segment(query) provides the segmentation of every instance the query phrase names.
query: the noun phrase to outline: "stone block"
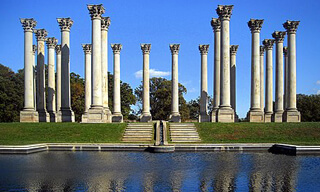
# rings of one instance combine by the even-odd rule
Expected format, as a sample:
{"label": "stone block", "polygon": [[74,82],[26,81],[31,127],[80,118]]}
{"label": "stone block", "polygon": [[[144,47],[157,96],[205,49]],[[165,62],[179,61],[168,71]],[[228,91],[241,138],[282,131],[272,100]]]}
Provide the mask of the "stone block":
{"label": "stone block", "polygon": [[57,122],[57,113],[52,111],[47,112],[49,113],[50,118],[50,122]]}
{"label": "stone block", "polygon": [[75,122],[75,117],[74,112],[70,109],[65,109],[61,108],[61,109],[58,113],[58,119],[57,117],[58,122]]}
{"label": "stone block", "polygon": [[211,122],[217,122],[217,110],[214,109],[211,113],[211,120],[210,118]]}
{"label": "stone block", "polygon": [[[264,113],[261,111],[249,111],[247,117],[249,122],[264,122],[265,118],[264,117]],[[270,123],[271,121],[271,115],[270,117]]]}
{"label": "stone block", "polygon": [[152,121],[152,117],[151,114],[142,114],[140,117],[140,122],[151,122]]}
{"label": "stone block", "polygon": [[299,111],[295,110],[296,111],[285,111],[283,115],[283,121],[286,122],[301,122],[301,115]]}
{"label": "stone block", "polygon": [[86,123],[111,123],[112,121],[111,116],[110,114],[106,114],[104,109],[102,107],[99,107],[95,108],[91,108],[88,110],[87,117],[87,122],[83,122]]}
{"label": "stone block", "polygon": [[264,116],[264,122],[272,122],[273,120],[272,121],[273,117],[272,119],[273,114],[271,113],[266,113]]}
{"label": "stone block", "polygon": [[224,122],[228,123],[235,122],[235,117],[234,110],[231,108],[219,108],[217,114],[217,122]]}
{"label": "stone block", "polygon": [[210,116],[207,114],[200,114],[199,117],[199,122],[210,122]]}
{"label": "stone block", "polygon": [[49,112],[48,114],[46,110],[40,110],[42,111],[38,111],[39,117],[39,122],[50,122],[50,117]]}
{"label": "stone block", "polygon": [[272,121],[275,122],[283,122],[283,112],[275,112],[273,115]]}
{"label": "stone block", "polygon": [[169,120],[171,122],[181,122],[181,118],[180,114],[176,115],[170,115]]}
{"label": "stone block", "polygon": [[37,111],[33,110],[29,111],[30,110],[22,110],[24,111],[20,111],[20,122],[39,122],[39,116]]}
{"label": "stone block", "polygon": [[112,122],[117,122],[122,123],[123,121],[123,115],[121,114],[113,114],[112,117]]}

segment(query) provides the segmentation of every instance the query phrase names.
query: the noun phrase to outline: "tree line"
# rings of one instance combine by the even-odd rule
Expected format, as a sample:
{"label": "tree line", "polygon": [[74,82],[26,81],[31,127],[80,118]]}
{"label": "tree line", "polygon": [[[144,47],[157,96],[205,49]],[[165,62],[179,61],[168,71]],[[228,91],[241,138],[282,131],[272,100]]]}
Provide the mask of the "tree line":
{"label": "tree line", "polygon": [[[0,65],[0,122],[18,122],[20,112],[23,108],[24,90],[24,72],[22,68],[16,73],[9,68],[1,64]],[[154,77],[150,79],[150,102],[152,118],[155,120],[159,120],[168,119],[171,109],[171,81],[164,78]],[[143,89],[142,84],[133,90],[129,84],[121,81],[121,110],[125,120],[139,120],[139,116],[142,111],[142,99]],[[297,108],[301,113],[302,121],[320,121],[320,95],[311,95],[297,94]],[[81,116],[84,111],[84,102],[85,97],[84,80],[80,75],[72,72],[70,73],[71,103],[77,121],[81,122]],[[182,121],[191,120],[197,120],[199,115],[199,97],[188,102],[185,100],[184,96],[187,92],[186,87],[179,83],[179,108],[182,120]],[[112,112],[113,94],[113,75],[109,73],[109,107]],[[211,111],[213,107],[213,98],[209,97],[208,111]],[[131,107],[135,105],[138,106],[136,111]]]}

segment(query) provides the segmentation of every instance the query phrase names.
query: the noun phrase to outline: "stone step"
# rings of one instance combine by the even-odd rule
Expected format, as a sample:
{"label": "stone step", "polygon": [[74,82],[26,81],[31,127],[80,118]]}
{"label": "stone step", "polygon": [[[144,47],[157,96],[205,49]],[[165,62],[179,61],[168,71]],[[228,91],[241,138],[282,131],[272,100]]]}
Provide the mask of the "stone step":
{"label": "stone step", "polygon": [[171,134],[169,135],[174,136],[184,136],[182,135],[186,136],[190,136],[193,135],[194,136],[198,136],[198,133],[196,132],[186,132],[188,133],[184,132],[175,133],[177,132],[171,132]]}
{"label": "stone step", "polygon": [[145,128],[128,128],[124,131],[153,131],[153,129]]}
{"label": "stone step", "polygon": [[175,126],[196,126],[193,124],[184,124],[178,123],[180,124],[170,124],[170,127]]}
{"label": "stone step", "polygon": [[135,130],[126,130],[125,133],[138,133],[136,132],[141,133],[153,133],[153,131],[145,130],[137,130],[139,131]]}
{"label": "stone step", "polygon": [[191,141],[196,140],[202,140],[199,138],[193,138],[185,137],[181,137],[179,138],[171,138],[172,141],[176,141],[185,140]]}
{"label": "stone step", "polygon": [[176,132],[174,131],[180,132],[182,131],[191,132],[189,131],[193,132],[197,132],[197,130],[195,129],[170,129],[170,132]]}
{"label": "stone step", "polygon": [[196,140],[192,141],[188,140],[180,140],[178,141],[171,141],[173,142],[180,143],[184,143],[197,142],[201,142],[201,140]]}
{"label": "stone step", "polygon": [[126,133],[128,132],[124,133],[124,136],[128,136],[132,135],[132,136],[136,135],[147,136],[152,136],[152,133],[144,132],[146,133],[135,132],[137,133]]}
{"label": "stone step", "polygon": [[152,141],[152,138],[147,139],[145,138],[125,138],[123,139],[122,140],[122,141],[135,142],[143,142],[143,141],[147,142]]}
{"label": "stone step", "polygon": [[126,126],[136,126],[147,127],[151,127],[154,125],[152,124],[129,124]]}
{"label": "stone step", "polygon": [[133,137],[140,138],[150,138],[153,136],[151,135],[124,135],[123,138],[135,138]]}

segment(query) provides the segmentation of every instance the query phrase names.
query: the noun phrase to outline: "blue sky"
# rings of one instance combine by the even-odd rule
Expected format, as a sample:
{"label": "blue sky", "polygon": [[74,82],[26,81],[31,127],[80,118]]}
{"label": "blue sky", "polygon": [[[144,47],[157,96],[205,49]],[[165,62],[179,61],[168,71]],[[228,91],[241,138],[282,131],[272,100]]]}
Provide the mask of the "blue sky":
{"label": "blue sky", "polygon": [[[251,34],[247,24],[250,18],[265,19],[261,32],[261,39],[272,38],[271,33],[276,30],[284,30],[281,24],[288,20],[301,20],[297,33],[297,93],[310,94],[320,94],[320,68],[318,47],[320,43],[318,36],[320,29],[318,12],[320,8],[320,0],[310,0],[303,1],[295,0],[248,0],[234,1],[228,0],[224,1],[204,0],[199,1],[183,0],[155,0],[151,1],[141,0],[103,0],[98,1],[72,0],[56,0],[52,1],[38,0],[1,0],[2,5],[0,9],[2,30],[0,30],[1,41],[0,52],[0,62],[16,71],[23,68],[23,30],[18,18],[34,18],[38,23],[36,28],[44,28],[49,32],[48,37],[54,36],[60,41],[60,30],[56,18],[61,17],[71,17],[75,23],[71,29],[70,55],[71,71],[84,75],[84,57],[81,44],[91,43],[91,20],[85,4],[103,4],[106,10],[105,16],[112,18],[109,30],[109,43],[121,43],[123,47],[121,54],[121,80],[129,83],[134,89],[142,82],[138,71],[142,69],[142,54],[139,43],[151,43],[150,66],[155,75],[159,74],[166,78],[170,79],[171,65],[171,54],[169,48],[170,43],[181,43],[179,55],[179,82],[188,88],[188,94],[184,97],[188,100],[198,98],[200,91],[200,54],[198,48],[198,44],[210,44],[208,56],[208,94],[213,95],[213,33],[210,24],[211,17],[217,17],[215,10],[218,4],[230,4],[234,5],[233,13],[231,17],[230,26],[231,44],[239,45],[237,56],[237,111],[240,117],[245,117],[250,105]],[[109,45],[109,71],[112,71],[112,52]],[[285,46],[287,42],[285,38]]]}

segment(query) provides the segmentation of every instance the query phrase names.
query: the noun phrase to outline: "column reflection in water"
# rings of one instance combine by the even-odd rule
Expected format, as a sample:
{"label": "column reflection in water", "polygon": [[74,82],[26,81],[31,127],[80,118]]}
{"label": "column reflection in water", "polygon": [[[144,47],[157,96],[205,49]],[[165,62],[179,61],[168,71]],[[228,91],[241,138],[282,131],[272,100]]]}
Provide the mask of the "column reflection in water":
{"label": "column reflection in water", "polygon": [[[306,189],[320,187],[320,183],[316,181],[320,176],[320,168],[316,168],[320,161],[320,157],[275,155],[267,153],[241,153],[225,152],[191,153],[179,152],[168,154],[159,154],[128,152],[46,152],[27,155],[0,155],[0,162],[0,169],[0,191],[8,191],[15,189],[30,191],[220,191],[295,191],[299,185],[299,191],[311,191]],[[304,162],[303,166],[299,166],[300,162]]]}

